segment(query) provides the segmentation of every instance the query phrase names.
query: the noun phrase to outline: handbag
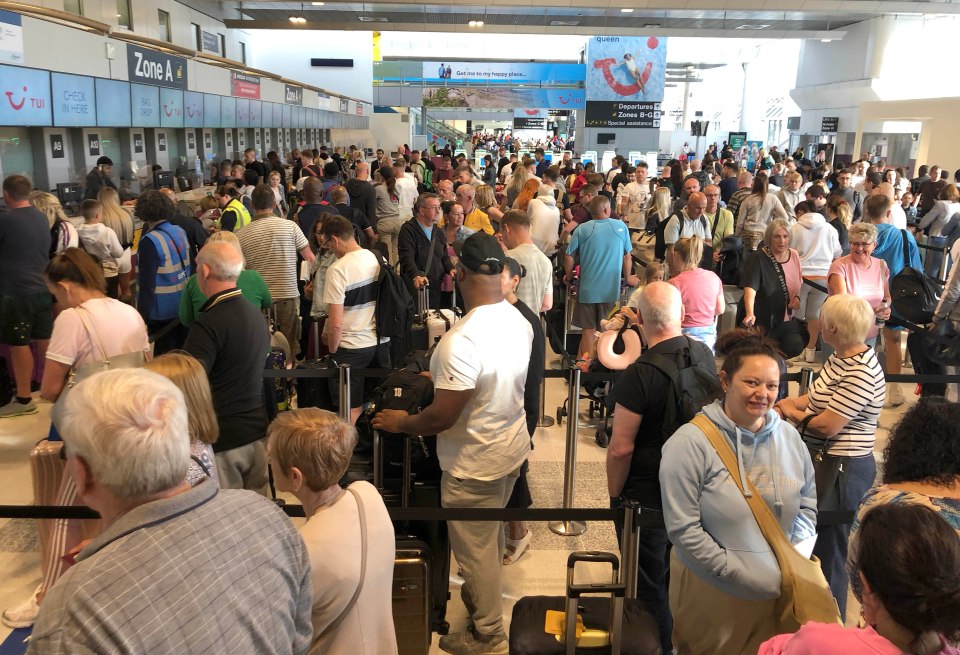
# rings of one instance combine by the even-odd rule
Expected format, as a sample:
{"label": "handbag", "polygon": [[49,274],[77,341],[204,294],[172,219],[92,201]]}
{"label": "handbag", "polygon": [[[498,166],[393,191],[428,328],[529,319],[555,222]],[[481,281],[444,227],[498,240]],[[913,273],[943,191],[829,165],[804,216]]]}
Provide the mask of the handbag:
{"label": "handbag", "polygon": [[335,631],[355,606],[363,587],[365,579],[367,559],[367,531],[364,505],[361,496],[349,486],[346,490],[354,496],[357,505],[361,540],[361,565],[359,581],[356,590],[348,603],[341,612],[314,640],[314,646],[320,640]]}
{"label": "handbag", "polygon": [[778,342],[784,355],[787,359],[795,357],[803,352],[809,339],[809,334],[806,322],[793,316],[793,311],[789,308],[790,296],[782,266],[768,247],[764,245],[761,250],[771,261],[778,276],[785,299],[785,306],[790,318],[774,325],[767,335]]}
{"label": "handbag", "polygon": [[776,603],[774,620],[780,633],[796,632],[803,624],[811,621],[826,623],[841,624],[839,611],[823,573],[817,557],[808,558],[799,553],[790,542],[776,519],[752,482],[746,479],[750,495],[746,495],[739,476],[736,456],[717,426],[703,414],[698,414],[692,421],[705,435],[717,452],[750,508],[768,544],[776,557],[781,573],[781,593]]}
{"label": "handbag", "polygon": [[[843,457],[827,454],[827,445],[830,440],[825,440],[819,450],[809,449],[814,469],[816,486],[818,498],[818,511],[839,510],[840,490],[843,485],[842,478],[846,476],[843,467]],[[817,414],[811,414],[804,417],[796,427],[802,439],[805,443],[806,430],[809,423]]]}
{"label": "handbag", "polygon": [[79,318],[93,347],[94,361],[72,366],[68,374],[66,382],[51,410],[52,430],[61,431],[65,401],[71,390],[82,381],[96,373],[103,371],[126,368],[137,368],[146,363],[146,355],[144,351],[137,351],[109,357],[95,324],[88,319],[86,309],[79,305],[76,309]]}
{"label": "handbag", "polygon": [[941,287],[938,281],[922,272],[910,267],[909,248],[906,229],[901,231],[904,264],[904,268],[890,280],[891,308],[895,319],[902,318],[915,323],[927,323],[931,321],[938,305]]}

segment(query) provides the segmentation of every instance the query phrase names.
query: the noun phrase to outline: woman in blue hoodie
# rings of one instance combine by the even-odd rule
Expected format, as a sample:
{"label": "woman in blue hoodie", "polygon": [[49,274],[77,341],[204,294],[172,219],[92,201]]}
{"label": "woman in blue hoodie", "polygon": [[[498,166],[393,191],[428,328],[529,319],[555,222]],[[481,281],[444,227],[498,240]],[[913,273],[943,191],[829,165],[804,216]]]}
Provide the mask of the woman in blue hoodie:
{"label": "woman in blue hoodie", "polygon": [[[682,655],[736,655],[756,652],[761,643],[777,633],[773,608],[782,586],[778,563],[738,486],[706,435],[690,422],[679,429],[663,446],[660,476],[666,530],[673,545],[670,578],[670,604],[674,619],[673,643]],[[773,411],[780,385],[781,356],[772,342],[752,332],[737,330],[725,334],[723,340],[740,340],[742,345],[729,349],[719,376],[726,396],[701,411],[729,441],[738,461],[738,474],[744,488],[749,477],[794,545],[816,537],[816,493],[812,460],[796,429]]]}

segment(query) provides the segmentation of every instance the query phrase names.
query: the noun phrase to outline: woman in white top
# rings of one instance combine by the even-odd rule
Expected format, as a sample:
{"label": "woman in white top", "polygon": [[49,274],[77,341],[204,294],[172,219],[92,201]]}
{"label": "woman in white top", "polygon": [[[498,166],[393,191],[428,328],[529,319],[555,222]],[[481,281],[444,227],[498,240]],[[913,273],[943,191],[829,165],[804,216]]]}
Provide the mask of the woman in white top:
{"label": "woman in white top", "polygon": [[947,184],[941,191],[933,207],[921,220],[919,228],[925,231],[929,237],[939,237],[943,235],[943,230],[947,223],[955,213],[960,212],[960,192],[954,184]]}
{"label": "woman in white top", "polygon": [[[101,267],[80,248],[70,248],[53,257],[45,272],[46,285],[63,310],[56,318],[46,355],[46,361],[41,386],[41,398],[53,402],[62,395],[72,369],[103,360],[104,356],[112,360],[123,355],[141,353],[141,362],[146,362],[149,350],[146,326],[137,310],[126,304],[106,296],[106,284]],[[44,556],[42,560],[43,580],[31,598],[23,606],[7,612],[17,614],[18,628],[32,625],[44,594],[69,567],[62,558],[79,546],[84,536],[84,521],[76,519],[58,519],[54,523],[49,545],[43,550]],[[81,504],[71,477],[63,475],[56,504],[67,506]],[[51,438],[56,438],[56,430],[51,430]]]}
{"label": "woman in white top", "polygon": [[736,220],[735,233],[741,235],[747,250],[756,250],[771,219],[778,217],[788,221],[788,216],[779,198],[775,195],[767,193],[768,177],[766,173],[761,171],[755,176],[751,194],[744,199],[740,204]]}
{"label": "woman in white top", "polygon": [[394,655],[398,650],[392,612],[393,571],[396,549],[393,525],[379,491],[366,481],[354,482],[345,490],[338,482],[347,469],[357,438],[356,429],[330,412],[313,407],[281,413],[268,427],[268,451],[278,490],[294,494],[303,505],[307,521],[300,529],[310,558],[313,593],[312,619],[314,632],[310,653],[329,655]]}
{"label": "woman in white top", "polygon": [[115,232],[121,245],[124,249],[123,254],[118,258],[117,268],[120,298],[131,298],[132,268],[132,254],[131,249],[134,238],[135,226],[131,213],[122,207],[118,191],[110,187],[104,187],[98,192],[97,199],[101,205],[101,215],[104,224]]}
{"label": "woman in white top", "polygon": [[29,196],[30,203],[44,214],[48,220],[48,224],[51,234],[51,241],[50,256],[52,257],[68,248],[75,248],[79,246],[79,235],[76,228],[69,221],[58,198],[52,194],[42,191],[32,191]]}
{"label": "woman in white top", "polygon": [[274,213],[282,218],[286,218],[288,213],[288,208],[284,190],[281,184],[281,177],[279,171],[272,171],[268,176],[269,187],[273,190],[276,202]]}
{"label": "woman in white top", "polygon": [[539,186],[538,196],[530,201],[527,208],[527,213],[531,220],[530,234],[533,241],[547,257],[551,257],[556,250],[560,232],[561,216],[551,187]]}

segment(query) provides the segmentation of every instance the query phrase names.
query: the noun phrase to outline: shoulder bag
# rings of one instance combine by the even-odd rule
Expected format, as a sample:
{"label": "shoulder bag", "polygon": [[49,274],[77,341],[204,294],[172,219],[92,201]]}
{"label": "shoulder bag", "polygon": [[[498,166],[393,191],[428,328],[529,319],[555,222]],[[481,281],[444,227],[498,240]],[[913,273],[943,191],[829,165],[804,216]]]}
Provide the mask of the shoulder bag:
{"label": "shoulder bag", "polygon": [[354,496],[357,505],[361,539],[361,565],[360,576],[356,590],[348,603],[341,612],[314,640],[314,644],[336,631],[348,614],[352,611],[356,604],[363,587],[365,579],[368,549],[365,512],[363,502],[360,493],[349,487],[345,490],[349,492]]}
{"label": "shoulder bag", "polygon": [[782,266],[768,246],[764,245],[761,249],[764,255],[768,257],[776,271],[785,300],[785,307],[790,319],[774,323],[769,331],[770,338],[775,340],[779,343],[785,357],[789,359],[802,353],[809,339],[809,334],[806,322],[793,315],[793,310],[789,309],[791,299],[785,278],[785,274]]}
{"label": "shoulder bag", "polygon": [[69,371],[66,382],[51,410],[51,419],[54,426],[59,430],[63,416],[63,409],[67,395],[80,382],[98,372],[117,369],[142,367],[146,360],[146,353],[141,350],[110,357],[107,353],[95,324],[89,319],[85,308],[79,305],[76,309],[77,314],[93,348],[93,353],[94,360],[83,364],[74,364]]}
{"label": "shoulder bag", "polygon": [[747,482],[751,495],[747,496],[742,486],[737,464],[736,456],[716,425],[703,414],[698,414],[692,421],[705,435],[717,452],[748,504],[768,544],[776,557],[781,573],[781,593],[776,603],[774,619],[779,633],[795,633],[802,625],[810,621],[826,623],[840,624],[839,610],[822,571],[819,560],[815,557],[807,558],[797,551],[784,533],[775,517],[748,477]]}
{"label": "shoulder bag", "polygon": [[927,323],[931,321],[938,305],[941,289],[939,281],[927,275],[921,270],[916,270],[910,266],[909,245],[906,229],[901,231],[904,266],[899,273],[890,280],[889,284],[894,322],[901,318],[914,323]]}

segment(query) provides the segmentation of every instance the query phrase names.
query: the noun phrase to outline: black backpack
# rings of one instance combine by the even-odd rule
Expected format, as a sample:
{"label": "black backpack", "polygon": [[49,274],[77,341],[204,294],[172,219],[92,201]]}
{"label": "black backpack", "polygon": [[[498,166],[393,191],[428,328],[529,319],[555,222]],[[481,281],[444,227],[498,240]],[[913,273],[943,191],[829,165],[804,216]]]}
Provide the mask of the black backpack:
{"label": "black backpack", "polygon": [[[669,221],[675,216],[681,221],[687,220],[679,213],[675,213],[657,224],[655,235],[655,244],[654,255],[657,260],[663,261],[666,254],[667,245],[665,242],[665,229]],[[713,254],[712,239],[707,238],[703,242],[703,252],[700,267],[709,270],[713,270],[713,263],[712,258]],[[704,233],[711,233],[705,216],[701,215],[699,220],[704,229]]]}
{"label": "black backpack", "polygon": [[[688,343],[676,361],[658,353],[645,352],[639,360],[656,368],[669,379],[661,432],[662,442],[666,442],[679,428],[691,420],[705,406],[722,397],[722,389],[716,373],[693,362],[692,354],[693,342],[689,337],[684,337]],[[683,366],[677,365],[682,360]]]}
{"label": "black backpack", "polygon": [[895,318],[900,317],[917,324],[923,324],[931,322],[938,303],[941,290],[938,281],[924,273],[909,266],[909,250],[907,234],[905,230],[901,230],[904,264],[904,268],[890,281],[891,307]]}
{"label": "black backpack", "polygon": [[717,264],[716,272],[724,285],[730,285],[739,286],[741,269],[745,258],[744,247],[742,237],[734,235],[724,237],[721,247],[720,256],[720,260]]}
{"label": "black backpack", "polygon": [[398,338],[405,337],[413,320],[414,302],[405,283],[395,269],[389,265],[387,261],[378,255],[380,270],[377,280],[377,296],[375,312],[376,328],[378,339],[383,337]]}

